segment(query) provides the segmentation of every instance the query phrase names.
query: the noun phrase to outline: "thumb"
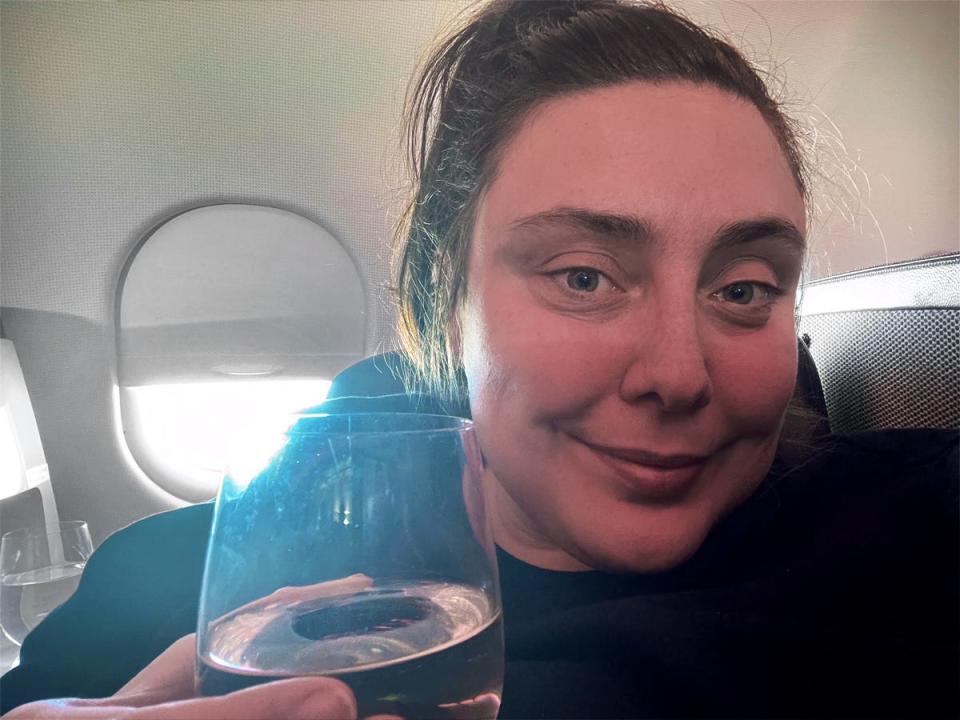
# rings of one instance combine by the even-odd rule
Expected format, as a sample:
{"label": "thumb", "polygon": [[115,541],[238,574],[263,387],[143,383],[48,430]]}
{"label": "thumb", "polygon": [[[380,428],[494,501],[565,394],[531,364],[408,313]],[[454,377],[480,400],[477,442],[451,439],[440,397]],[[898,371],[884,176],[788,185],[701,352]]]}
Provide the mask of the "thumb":
{"label": "thumb", "polygon": [[112,696],[107,703],[128,706],[152,705],[191,697],[195,695],[194,684],[196,645],[196,634],[189,634],[176,641]]}
{"label": "thumb", "polygon": [[226,717],[232,720],[275,720],[280,717],[286,720],[356,720],[357,708],[354,694],[345,683],[334,678],[322,677],[301,677],[265,683],[220,696],[186,699],[153,706],[139,707],[123,720],[221,720]]}

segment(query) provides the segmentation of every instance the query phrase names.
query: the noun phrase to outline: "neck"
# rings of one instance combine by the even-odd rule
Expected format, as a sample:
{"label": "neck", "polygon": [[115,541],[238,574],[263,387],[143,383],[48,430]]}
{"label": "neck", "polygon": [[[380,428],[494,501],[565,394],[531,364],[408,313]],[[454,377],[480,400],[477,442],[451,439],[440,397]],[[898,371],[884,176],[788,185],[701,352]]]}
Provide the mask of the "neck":
{"label": "neck", "polygon": [[551,540],[539,527],[536,523],[513,499],[508,492],[498,481],[488,466],[484,473],[484,485],[492,522],[496,544],[511,555],[526,563],[546,570],[563,571],[585,571],[593,569],[576,558]]}

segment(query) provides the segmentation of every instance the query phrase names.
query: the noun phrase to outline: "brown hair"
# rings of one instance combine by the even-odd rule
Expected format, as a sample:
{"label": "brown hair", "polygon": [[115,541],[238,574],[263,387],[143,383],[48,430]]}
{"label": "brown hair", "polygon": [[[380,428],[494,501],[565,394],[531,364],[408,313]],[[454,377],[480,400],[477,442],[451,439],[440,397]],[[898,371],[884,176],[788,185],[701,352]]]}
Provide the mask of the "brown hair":
{"label": "brown hair", "polygon": [[756,105],[778,140],[802,194],[806,197],[805,174],[795,129],[757,72],[738,50],[662,4],[603,0],[494,0],[479,7],[458,30],[440,43],[430,54],[409,95],[404,134],[415,192],[398,228],[397,283],[401,346],[414,369],[411,385],[450,400],[464,400],[465,386],[460,363],[451,346],[448,328],[464,292],[466,260],[478,200],[495,173],[500,150],[532,108],[547,99],[574,92],[635,80],[658,82],[678,80],[714,85]]}

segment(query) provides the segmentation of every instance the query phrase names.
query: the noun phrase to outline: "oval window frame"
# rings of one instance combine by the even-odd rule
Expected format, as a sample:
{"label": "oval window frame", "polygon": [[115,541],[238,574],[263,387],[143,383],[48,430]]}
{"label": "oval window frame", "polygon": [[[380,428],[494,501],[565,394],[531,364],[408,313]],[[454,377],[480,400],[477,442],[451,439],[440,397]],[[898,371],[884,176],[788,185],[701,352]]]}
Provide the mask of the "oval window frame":
{"label": "oval window frame", "polygon": [[[184,502],[202,502],[214,496],[227,461],[199,470],[171,458],[170,446],[150,437],[150,414],[174,413],[167,426],[180,430],[176,418],[191,413],[182,393],[167,392],[166,410],[156,404],[162,389],[192,388],[197,399],[207,390],[223,400],[223,389],[232,385],[239,396],[249,397],[250,420],[259,415],[280,414],[319,402],[336,373],[366,356],[366,339],[371,320],[368,289],[358,263],[345,244],[312,219],[279,207],[239,203],[201,205],[171,216],[143,235],[124,262],[115,294],[116,380],[116,422],[130,458],[153,484]],[[248,304],[238,311],[228,298],[217,297],[213,306],[193,312],[190,296],[198,288],[180,288],[181,294],[165,290],[160,278],[142,274],[159,263],[169,276],[190,267],[190,261],[220,275],[198,295],[228,289],[231,282],[240,286],[232,301]],[[274,279],[293,276],[297,282],[260,283],[277,247],[294,252],[273,268]],[[231,242],[243,251],[233,264],[249,263],[243,268],[227,268],[214,261]],[[286,405],[264,401],[262,389],[269,384],[280,390]],[[238,412],[229,402],[210,417],[233,423]],[[298,383],[305,394],[303,406],[291,407]],[[244,285],[258,285],[256,293],[268,292],[263,298],[242,290]],[[277,222],[269,238],[258,240],[271,221]],[[190,246],[214,233],[218,240]],[[202,281],[207,275],[196,271],[190,281]],[[314,281],[317,276],[331,278],[327,286]],[[196,247],[192,255],[182,258],[180,251]],[[231,218],[216,231],[217,219]],[[163,300],[171,297],[176,299],[165,309]],[[151,291],[153,299],[137,293]],[[232,242],[222,237],[235,232]],[[326,327],[319,319],[334,320]]]}

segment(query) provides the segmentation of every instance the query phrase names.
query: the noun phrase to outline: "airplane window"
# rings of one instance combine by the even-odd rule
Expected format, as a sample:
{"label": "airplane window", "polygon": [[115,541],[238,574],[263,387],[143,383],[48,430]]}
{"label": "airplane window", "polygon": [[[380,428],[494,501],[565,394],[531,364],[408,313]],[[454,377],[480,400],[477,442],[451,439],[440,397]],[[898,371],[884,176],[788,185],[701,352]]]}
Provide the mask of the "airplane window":
{"label": "airplane window", "polygon": [[150,233],[127,263],[118,291],[118,411],[126,445],[148,477],[169,493],[188,501],[208,500],[216,491],[232,439],[242,430],[269,425],[288,412],[308,408],[323,402],[334,374],[363,357],[366,317],[364,288],[355,262],[337,239],[313,221],[282,209],[239,204],[202,207],[174,217]]}

